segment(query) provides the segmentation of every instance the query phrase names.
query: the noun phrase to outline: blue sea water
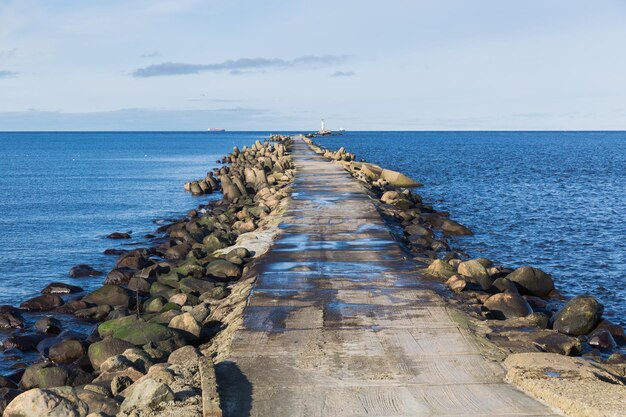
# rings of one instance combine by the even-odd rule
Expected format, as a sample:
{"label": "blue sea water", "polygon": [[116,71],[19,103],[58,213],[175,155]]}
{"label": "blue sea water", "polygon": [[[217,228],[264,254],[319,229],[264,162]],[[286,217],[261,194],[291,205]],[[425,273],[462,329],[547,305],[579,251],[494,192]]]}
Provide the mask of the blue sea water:
{"label": "blue sea water", "polygon": [[344,146],[360,158],[407,174],[425,185],[416,191],[436,208],[450,212],[453,219],[469,226],[476,235],[458,239],[455,244],[474,257],[486,257],[511,268],[530,264],[552,274],[559,290],[568,295],[588,293],[598,297],[605,306],[605,316],[626,325],[626,132],[350,132],[345,135],[317,139],[320,144],[333,149]]}

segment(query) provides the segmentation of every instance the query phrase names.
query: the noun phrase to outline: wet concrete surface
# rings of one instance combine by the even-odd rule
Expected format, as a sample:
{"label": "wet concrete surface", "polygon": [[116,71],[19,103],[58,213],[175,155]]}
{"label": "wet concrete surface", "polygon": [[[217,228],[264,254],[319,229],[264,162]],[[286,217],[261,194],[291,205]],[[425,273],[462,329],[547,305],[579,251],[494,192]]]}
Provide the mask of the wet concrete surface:
{"label": "wet concrete surface", "polygon": [[282,232],[264,262],[245,311],[243,328],[235,332],[229,366],[217,366],[220,397],[225,416],[533,416],[557,415],[548,408],[503,381],[504,371],[500,365],[483,357],[475,338],[453,321],[446,304],[432,287],[432,283],[416,272],[420,265],[409,259],[401,246],[395,241],[365,189],[337,164],[333,164],[312,152],[299,138],[291,150],[297,170],[291,202],[281,226]]}

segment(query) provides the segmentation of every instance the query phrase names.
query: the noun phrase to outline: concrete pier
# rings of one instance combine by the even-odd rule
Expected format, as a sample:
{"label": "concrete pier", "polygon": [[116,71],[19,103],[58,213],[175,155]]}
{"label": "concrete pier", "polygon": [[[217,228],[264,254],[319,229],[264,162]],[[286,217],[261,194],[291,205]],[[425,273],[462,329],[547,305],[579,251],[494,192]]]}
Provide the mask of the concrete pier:
{"label": "concrete pier", "polygon": [[452,319],[447,305],[416,270],[417,266],[394,239],[363,186],[341,168],[312,152],[299,138],[291,149],[297,170],[291,202],[282,222],[282,232],[263,264],[244,316],[244,326],[234,336],[231,361],[217,365],[217,377],[224,416],[546,416],[558,414],[503,381],[504,372],[500,365],[482,356],[476,339]]}

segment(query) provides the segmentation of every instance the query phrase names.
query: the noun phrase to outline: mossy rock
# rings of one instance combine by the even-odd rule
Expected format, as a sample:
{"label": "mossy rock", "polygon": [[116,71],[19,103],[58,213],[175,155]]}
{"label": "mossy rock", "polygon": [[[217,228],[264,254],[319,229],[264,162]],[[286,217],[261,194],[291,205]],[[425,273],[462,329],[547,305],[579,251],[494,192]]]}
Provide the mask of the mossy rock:
{"label": "mossy rock", "polygon": [[139,346],[154,342],[158,342],[173,338],[174,338],[178,335],[163,325],[157,323],[140,320],[128,324],[118,329],[113,333],[113,337],[133,344]]}
{"label": "mossy rock", "polygon": [[425,273],[426,273],[432,276],[443,278],[449,278],[457,273],[455,269],[449,263],[439,259],[432,262],[429,267],[425,269]]}
{"label": "mossy rock", "polygon": [[167,294],[170,290],[173,290],[173,288],[158,281],[157,281],[153,283],[152,282],[150,289],[150,295],[154,297],[163,295],[165,297],[163,294]]}
{"label": "mossy rock", "polygon": [[164,304],[160,311],[161,313],[166,312],[172,310],[180,310],[181,308],[181,306],[175,303],[171,302],[166,302],[168,303]]}
{"label": "mossy rock", "polygon": [[166,299],[161,296],[155,296],[150,298],[144,302],[143,307],[144,312],[151,313],[156,313],[161,311],[163,307],[166,303]]}
{"label": "mossy rock", "polygon": [[233,278],[238,278],[242,272],[241,267],[235,264],[223,259],[218,259],[208,264],[206,268],[206,274],[216,277],[224,279]]}
{"label": "mossy rock", "polygon": [[204,251],[208,254],[210,254],[219,249],[224,248],[228,246],[228,242],[225,241],[214,234],[210,234],[204,238],[202,242]]}
{"label": "mossy rock", "polygon": [[205,272],[203,267],[199,265],[194,262],[189,262],[191,263],[186,263],[182,265],[176,266],[178,267],[172,269],[172,272],[176,273],[180,277],[194,276],[195,277],[202,277]]}
{"label": "mossy rock", "polygon": [[126,341],[114,338],[106,338],[101,341],[91,344],[88,349],[88,356],[93,368],[97,371],[99,369],[101,364],[109,358],[113,356],[121,354],[128,349],[136,347],[134,345]]}
{"label": "mossy rock", "polygon": [[115,319],[106,321],[102,323],[98,326],[98,332],[100,337],[104,338],[110,336],[119,328],[124,326],[137,320],[136,315],[130,315]]}
{"label": "mossy rock", "polygon": [[47,364],[35,364],[26,369],[20,381],[20,388],[27,390],[34,388],[39,388],[44,389],[68,385],[70,378],[68,370]]}
{"label": "mossy rock", "polygon": [[116,285],[103,285],[103,286],[83,297],[83,301],[94,304],[99,305],[121,306],[128,307],[130,306],[131,296],[129,291]]}

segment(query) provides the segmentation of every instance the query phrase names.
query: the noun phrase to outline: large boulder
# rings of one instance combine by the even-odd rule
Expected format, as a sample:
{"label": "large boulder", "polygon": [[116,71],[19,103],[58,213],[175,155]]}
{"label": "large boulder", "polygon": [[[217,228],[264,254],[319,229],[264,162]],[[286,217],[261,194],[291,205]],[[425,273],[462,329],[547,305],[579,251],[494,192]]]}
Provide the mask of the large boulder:
{"label": "large boulder", "polygon": [[48,311],[56,308],[62,305],[63,301],[59,295],[53,294],[43,294],[43,295],[32,298],[21,303],[20,307],[25,310],[32,311]]}
{"label": "large boulder", "polygon": [[199,295],[213,290],[216,287],[214,282],[198,279],[191,277],[186,277],[181,280],[179,285],[179,289],[184,292],[187,293]]}
{"label": "large boulder", "polygon": [[94,369],[98,370],[102,364],[110,357],[121,354],[128,349],[135,348],[133,344],[123,340],[112,338],[107,338],[89,345],[88,353],[89,359]]}
{"label": "large boulder", "polygon": [[40,333],[51,334],[57,334],[61,332],[62,326],[61,322],[57,319],[49,316],[45,316],[38,320],[35,324],[35,330]]}
{"label": "large boulder", "polygon": [[129,308],[131,300],[131,295],[129,291],[121,287],[114,285],[103,285],[103,286],[83,297],[83,301],[94,304],[99,305],[122,306]]}
{"label": "large boulder", "polygon": [[442,278],[449,278],[456,274],[456,271],[449,263],[439,259],[433,261],[428,268],[426,268],[425,272],[430,275]]}
{"label": "large boulder", "polygon": [[464,276],[472,278],[476,282],[480,285],[482,289],[486,290],[492,285],[494,280],[489,274],[487,270],[483,264],[477,259],[469,260],[468,261],[462,262],[458,265],[458,273]]}
{"label": "large boulder", "polygon": [[241,274],[241,268],[237,265],[223,259],[218,259],[209,263],[206,268],[206,274],[219,278],[225,279],[234,278],[238,278]]}
{"label": "large boulder", "polygon": [[116,268],[110,271],[107,275],[106,279],[104,280],[104,284],[117,285],[127,285],[133,275],[133,269],[125,268]]}
{"label": "large boulder", "polygon": [[3,417],[85,417],[88,413],[88,406],[84,402],[77,398],[76,394],[70,395],[62,391],[59,393],[52,390],[38,389],[32,389],[17,396],[7,407],[4,412]]}
{"label": "large boulder", "polygon": [[87,277],[92,276],[98,276],[102,275],[102,272],[95,269],[89,265],[85,264],[80,264],[72,267],[69,272],[68,276],[75,278]]}
{"label": "large boulder", "polygon": [[138,346],[141,346],[153,342],[159,342],[171,339],[178,339],[180,336],[165,326],[157,323],[140,321],[133,322],[121,327],[113,332],[112,337],[123,340]]}
{"label": "large boulder", "polygon": [[20,388],[26,390],[34,388],[47,388],[58,387],[68,385],[71,381],[71,377],[69,372],[67,369],[54,366],[50,364],[35,364],[26,369],[20,381]]}
{"label": "large boulder", "polygon": [[55,363],[66,364],[74,362],[84,357],[86,353],[85,346],[81,341],[73,339],[69,339],[60,342],[50,347],[48,357]]}
{"label": "large boulder", "polygon": [[200,338],[202,329],[200,325],[195,319],[191,313],[185,313],[177,316],[172,319],[169,324],[169,328],[175,329],[182,333],[185,337],[190,340],[194,340]]}
{"label": "large boulder", "polygon": [[448,219],[442,219],[439,223],[439,227],[443,232],[444,234],[449,235],[473,235],[473,233],[470,229],[463,225],[455,221]]}
{"label": "large boulder", "polygon": [[98,325],[97,329],[100,337],[104,338],[112,335],[115,331],[124,326],[137,320],[136,315],[129,315],[114,319],[108,320]]}
{"label": "large boulder", "polygon": [[129,411],[134,409],[149,410],[154,408],[163,402],[172,401],[174,398],[174,393],[168,386],[162,383],[158,382],[151,378],[147,378],[137,382],[130,387],[129,388],[130,392],[121,404],[121,411]]}
{"label": "large boulder", "polygon": [[603,313],[604,308],[602,304],[597,301],[594,296],[586,295],[579,295],[568,301],[560,311],[556,314],[553,326],[554,329],[562,333],[574,336],[578,336],[588,334],[595,328],[600,321]]}
{"label": "large boulder", "polygon": [[197,362],[203,356],[201,352],[196,348],[192,346],[188,345],[180,348],[171,353],[168,358],[167,362],[173,365],[177,364],[182,365],[191,362]]}
{"label": "large boulder", "polygon": [[518,294],[512,293],[500,293],[489,297],[483,305],[502,319],[507,319],[527,316],[533,313],[532,308],[524,298]]}
{"label": "large boulder", "polygon": [[383,169],[380,175],[380,177],[387,181],[390,185],[407,188],[410,187],[419,187],[423,185],[415,181],[403,174],[398,172],[386,169]]}
{"label": "large boulder", "polygon": [[528,266],[522,266],[506,276],[507,279],[517,284],[522,293],[542,297],[546,297],[554,288],[554,284],[551,276],[539,269]]}

